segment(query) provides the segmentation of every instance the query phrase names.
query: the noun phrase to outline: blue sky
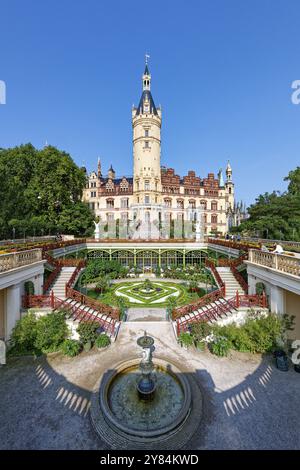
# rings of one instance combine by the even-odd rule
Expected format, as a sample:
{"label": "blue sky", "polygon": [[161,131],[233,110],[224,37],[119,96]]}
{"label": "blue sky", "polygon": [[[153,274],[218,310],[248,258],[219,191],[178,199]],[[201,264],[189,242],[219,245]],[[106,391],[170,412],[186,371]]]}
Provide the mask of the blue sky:
{"label": "blue sky", "polygon": [[79,165],[85,164],[89,170],[96,168],[97,157],[101,156],[104,171],[112,163],[118,175],[132,174],[131,107],[139,102],[145,51],[150,54],[150,68],[152,75],[152,92],[155,102],[162,105],[163,115],[162,144],[162,164],[172,167],[183,176],[191,168],[202,177],[225,166],[229,157],[232,166],[237,198],[251,203],[258,194],[275,189],[283,190],[287,187],[282,178],[300,163],[300,107],[291,103],[291,83],[300,77],[300,2],[296,0],[165,0],[146,2],[134,0],[120,1],[84,0],[0,0],[0,79],[7,83],[7,104],[0,106],[0,147],[9,147],[30,141],[40,149],[46,141],[70,153]]}

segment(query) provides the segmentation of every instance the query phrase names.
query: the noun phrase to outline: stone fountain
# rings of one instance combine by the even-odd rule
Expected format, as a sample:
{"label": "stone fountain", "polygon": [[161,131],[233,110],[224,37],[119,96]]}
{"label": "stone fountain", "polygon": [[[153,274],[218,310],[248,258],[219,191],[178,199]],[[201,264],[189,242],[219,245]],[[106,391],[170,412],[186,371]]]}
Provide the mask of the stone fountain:
{"label": "stone fountain", "polygon": [[95,430],[100,437],[113,448],[122,449],[179,449],[189,440],[199,424],[202,412],[202,397],[198,386],[188,373],[184,372],[175,364],[165,359],[155,357],[153,362],[154,339],[145,332],[137,340],[137,345],[142,348],[142,359],[135,358],[116,364],[113,368],[102,375],[96,385],[91,402],[91,419]]}

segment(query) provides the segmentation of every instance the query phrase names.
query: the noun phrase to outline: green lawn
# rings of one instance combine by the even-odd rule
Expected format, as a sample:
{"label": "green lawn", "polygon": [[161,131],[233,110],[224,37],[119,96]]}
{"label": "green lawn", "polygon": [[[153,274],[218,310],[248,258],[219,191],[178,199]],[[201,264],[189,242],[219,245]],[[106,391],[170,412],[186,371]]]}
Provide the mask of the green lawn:
{"label": "green lawn", "polygon": [[[168,299],[173,297],[176,301],[177,305],[183,305],[198,299],[199,295],[196,293],[189,292],[187,287],[181,284],[167,282],[153,281],[152,283],[153,289],[147,293],[143,287],[143,281],[137,281],[135,282],[122,282],[112,285],[110,289],[102,295],[93,289],[88,290],[87,295],[104,303],[112,306],[117,304],[117,300],[122,297],[126,299],[130,307],[149,307],[153,308],[158,307],[164,307],[168,306]],[[201,290],[200,296],[204,295],[205,291]]]}

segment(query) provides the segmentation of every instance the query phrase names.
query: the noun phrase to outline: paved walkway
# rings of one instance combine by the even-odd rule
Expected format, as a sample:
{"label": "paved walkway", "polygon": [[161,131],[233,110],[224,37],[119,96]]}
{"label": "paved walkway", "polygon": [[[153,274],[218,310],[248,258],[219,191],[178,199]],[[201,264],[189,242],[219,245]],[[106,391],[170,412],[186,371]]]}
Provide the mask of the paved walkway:
{"label": "paved walkway", "polygon": [[204,404],[204,414],[199,429],[187,448],[192,449],[300,449],[300,375],[291,370],[285,373],[274,368],[273,358],[234,353],[231,358],[217,358],[209,353],[202,353],[192,350],[186,351],[177,345],[170,322],[139,322],[123,323],[117,341],[104,351],[91,351],[74,358],[68,358],[55,353],[46,358],[19,358],[9,359],[7,366],[0,368],[0,414],[1,418],[0,437],[0,449],[105,449],[106,445],[97,438],[92,428],[88,414],[90,393],[101,373],[121,361],[137,356],[141,352],[136,343],[136,338],[146,330],[155,338],[155,356],[163,357],[175,363],[184,365],[197,379],[203,394]]}
{"label": "paved walkway", "polygon": [[161,322],[162,321],[166,321],[166,309],[164,308],[145,308],[140,307],[136,308],[129,308],[127,311],[127,321],[131,322],[133,321],[146,322],[157,321]]}

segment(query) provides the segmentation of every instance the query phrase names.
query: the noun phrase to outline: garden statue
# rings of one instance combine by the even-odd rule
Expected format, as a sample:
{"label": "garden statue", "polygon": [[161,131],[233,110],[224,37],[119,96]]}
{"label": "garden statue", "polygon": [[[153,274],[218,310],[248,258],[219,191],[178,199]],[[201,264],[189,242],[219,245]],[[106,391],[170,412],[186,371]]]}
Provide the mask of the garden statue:
{"label": "garden statue", "polygon": [[201,241],[201,224],[200,220],[197,220],[196,225],[196,241],[199,242]]}
{"label": "garden statue", "polygon": [[94,220],[95,229],[94,234],[95,240],[100,240],[100,221],[97,222],[97,224]]}

